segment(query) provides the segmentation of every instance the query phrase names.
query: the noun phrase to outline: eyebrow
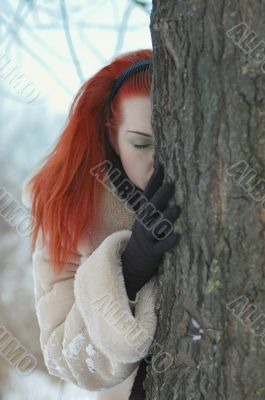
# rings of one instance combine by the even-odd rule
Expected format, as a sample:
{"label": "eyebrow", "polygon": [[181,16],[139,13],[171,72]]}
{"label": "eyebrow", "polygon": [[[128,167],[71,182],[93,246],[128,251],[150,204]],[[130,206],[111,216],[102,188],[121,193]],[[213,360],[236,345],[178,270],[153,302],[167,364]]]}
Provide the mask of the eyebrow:
{"label": "eyebrow", "polygon": [[152,137],[152,135],[142,132],[138,131],[131,130],[127,130],[127,132],[130,132],[145,136],[150,137]]}

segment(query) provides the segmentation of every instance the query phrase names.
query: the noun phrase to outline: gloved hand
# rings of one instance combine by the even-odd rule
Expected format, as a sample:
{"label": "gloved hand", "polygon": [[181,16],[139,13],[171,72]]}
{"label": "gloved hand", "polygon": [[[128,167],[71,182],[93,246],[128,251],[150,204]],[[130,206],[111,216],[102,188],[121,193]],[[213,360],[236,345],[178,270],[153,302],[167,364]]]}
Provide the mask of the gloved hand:
{"label": "gloved hand", "polygon": [[[141,205],[136,215],[135,221],[132,227],[132,234],[121,256],[125,285],[128,296],[130,300],[135,300],[136,294],[146,282],[150,280],[152,276],[156,273],[164,252],[173,247],[179,240],[180,234],[176,232],[168,235],[168,230],[159,236],[155,231],[155,236],[152,229],[147,229],[146,224],[150,228],[157,220],[154,221],[150,218],[143,218],[144,210],[141,213]],[[163,167],[160,163],[154,171],[145,189],[142,194],[148,199],[148,202],[152,203],[156,210],[159,210],[163,217],[172,222],[179,217],[181,210],[180,206],[167,207],[167,204],[174,190],[174,184],[162,183],[164,178]]]}
{"label": "gloved hand", "polygon": [[146,398],[145,394],[145,390],[143,387],[143,381],[145,380],[146,374],[147,360],[149,364],[150,364],[152,360],[152,354],[149,354],[147,357],[143,358],[139,364],[138,370],[136,375],[134,381],[130,394],[129,399],[127,400],[145,400]]}

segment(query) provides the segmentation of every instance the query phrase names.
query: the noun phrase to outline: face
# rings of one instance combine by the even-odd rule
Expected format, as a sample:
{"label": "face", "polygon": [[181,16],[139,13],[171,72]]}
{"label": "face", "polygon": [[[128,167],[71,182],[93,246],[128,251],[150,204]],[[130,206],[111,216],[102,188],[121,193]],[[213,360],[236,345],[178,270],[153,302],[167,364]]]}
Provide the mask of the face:
{"label": "face", "polygon": [[117,137],[108,132],[110,142],[115,151],[120,157],[124,169],[127,175],[132,182],[141,189],[144,190],[154,170],[154,140],[151,125],[151,102],[149,96],[135,97],[137,96],[123,100],[122,107],[122,123],[118,129]]}

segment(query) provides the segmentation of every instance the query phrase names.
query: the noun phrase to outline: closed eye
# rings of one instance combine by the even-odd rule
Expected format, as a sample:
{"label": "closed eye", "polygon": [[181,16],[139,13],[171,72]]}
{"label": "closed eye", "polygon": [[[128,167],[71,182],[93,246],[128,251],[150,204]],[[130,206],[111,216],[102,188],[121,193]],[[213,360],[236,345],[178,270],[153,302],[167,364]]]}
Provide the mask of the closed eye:
{"label": "closed eye", "polygon": [[141,149],[147,147],[151,145],[134,145],[134,147]]}

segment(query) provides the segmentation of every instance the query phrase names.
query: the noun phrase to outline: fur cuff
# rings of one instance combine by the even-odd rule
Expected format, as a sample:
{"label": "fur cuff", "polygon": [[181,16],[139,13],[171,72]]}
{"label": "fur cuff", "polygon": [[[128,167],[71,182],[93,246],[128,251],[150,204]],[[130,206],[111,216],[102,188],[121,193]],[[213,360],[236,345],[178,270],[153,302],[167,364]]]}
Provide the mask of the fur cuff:
{"label": "fur cuff", "polygon": [[120,255],[124,249],[131,235],[131,230],[126,229],[114,232],[105,238],[101,243],[79,267],[75,275],[74,287],[76,302],[90,336],[96,346],[111,360],[119,362],[137,362],[147,354],[155,333],[157,322],[155,311],[155,284],[154,277],[138,291],[135,302],[135,316],[133,316],[130,306],[130,301],[127,295],[124,280]]}

